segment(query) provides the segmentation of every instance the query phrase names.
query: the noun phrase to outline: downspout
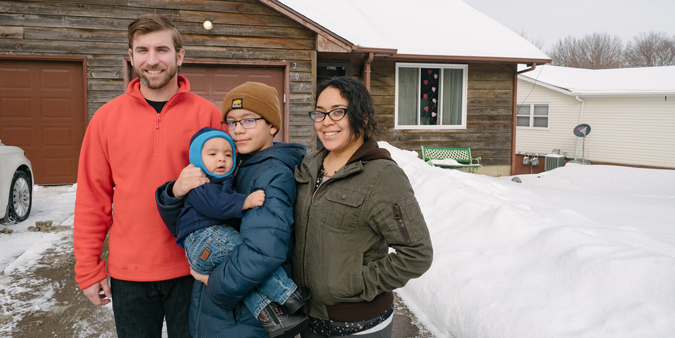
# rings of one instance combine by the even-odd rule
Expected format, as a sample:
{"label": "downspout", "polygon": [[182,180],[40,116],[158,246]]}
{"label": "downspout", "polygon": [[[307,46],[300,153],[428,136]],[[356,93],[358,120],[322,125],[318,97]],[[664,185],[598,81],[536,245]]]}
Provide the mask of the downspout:
{"label": "downspout", "polygon": [[512,98],[513,96],[512,105],[512,124],[511,147],[511,175],[514,175],[516,170],[515,152],[516,144],[516,140],[517,106],[516,98],[517,98],[517,75],[527,72],[532,71],[536,68],[537,63],[532,63],[532,67],[519,71],[514,74],[513,83],[513,89]]}
{"label": "downspout", "polygon": [[[581,102],[581,108],[579,120],[578,124],[581,124],[583,119],[584,107],[584,101],[579,98],[579,96],[575,96],[576,100],[577,100]],[[577,137],[576,139],[576,143],[575,150],[574,160],[577,160],[578,151],[579,139],[581,138]]]}
{"label": "downspout", "polygon": [[364,71],[364,79],[365,85],[368,91],[369,92],[370,92],[371,74],[371,64],[373,60],[374,56],[374,53],[370,52],[369,54],[368,52],[368,57],[365,62]]}

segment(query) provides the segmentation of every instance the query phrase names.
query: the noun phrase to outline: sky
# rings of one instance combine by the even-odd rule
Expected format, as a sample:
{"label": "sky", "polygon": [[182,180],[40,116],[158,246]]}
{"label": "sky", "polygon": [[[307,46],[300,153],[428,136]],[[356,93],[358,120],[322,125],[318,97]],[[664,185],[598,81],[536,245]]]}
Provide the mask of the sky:
{"label": "sky", "polygon": [[515,31],[523,30],[530,37],[543,39],[545,44],[544,52],[560,39],[570,35],[579,38],[595,32],[605,32],[612,36],[618,36],[626,43],[639,33],[652,31],[665,32],[670,36],[675,36],[675,25],[672,20],[675,12],[675,0],[568,0],[564,1],[518,0],[463,0],[464,2],[507,27]]}
{"label": "sky", "polygon": [[[397,149],[383,141],[379,146],[388,149],[409,178],[429,229],[434,249],[434,262],[426,273],[395,292],[435,338],[541,338],[630,337],[671,338],[675,329],[675,229],[672,225],[675,214],[675,170],[665,170],[595,165],[567,165],[541,174],[519,175],[522,183],[513,182],[511,177],[494,177],[432,167],[420,160],[416,152]],[[73,232],[49,233],[28,232],[27,228],[38,220],[52,219],[55,225],[72,226],[76,186],[35,187],[31,216],[23,223],[0,226],[14,230],[14,234],[0,234],[0,313],[13,313],[12,321],[0,327],[0,336],[7,336],[19,319],[31,311],[47,311],[55,305],[54,294],[61,291],[57,289],[26,292],[25,286],[39,282],[33,280],[12,284],[7,283],[37,268],[39,259],[48,248],[72,251],[72,247],[58,245]],[[82,329],[77,337],[97,336],[97,324],[77,322]],[[109,304],[104,307],[112,321],[112,309]]]}

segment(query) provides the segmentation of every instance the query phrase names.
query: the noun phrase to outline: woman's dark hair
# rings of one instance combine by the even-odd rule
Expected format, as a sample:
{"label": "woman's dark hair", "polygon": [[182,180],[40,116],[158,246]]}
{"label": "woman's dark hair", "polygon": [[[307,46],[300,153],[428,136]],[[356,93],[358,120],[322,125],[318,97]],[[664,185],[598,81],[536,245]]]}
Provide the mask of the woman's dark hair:
{"label": "woman's dark hair", "polygon": [[332,87],[338,89],[342,97],[348,101],[347,113],[349,118],[350,127],[355,138],[359,138],[363,133],[365,141],[369,139],[377,132],[377,124],[374,117],[374,109],[371,96],[367,89],[362,83],[355,79],[343,75],[338,77],[334,77],[317,85],[316,96],[317,101],[319,96],[326,88]]}

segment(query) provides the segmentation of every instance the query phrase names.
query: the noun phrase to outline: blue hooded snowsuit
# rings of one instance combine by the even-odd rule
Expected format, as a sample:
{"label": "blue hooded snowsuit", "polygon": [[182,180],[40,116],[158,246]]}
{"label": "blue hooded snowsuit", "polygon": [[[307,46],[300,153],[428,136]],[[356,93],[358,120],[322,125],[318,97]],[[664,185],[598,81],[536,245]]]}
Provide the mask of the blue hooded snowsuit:
{"label": "blue hooded snowsuit", "polygon": [[[242,208],[247,195],[238,193],[233,189],[234,178],[232,174],[235,170],[236,158],[234,143],[230,136],[222,130],[206,127],[200,130],[191,138],[189,150],[190,163],[201,169],[209,179],[210,183],[205,184],[192,190],[186,195],[184,207],[179,215],[176,227],[176,235],[178,244],[182,246],[184,237],[195,231],[212,226],[225,224],[237,227],[242,214]],[[205,142],[214,137],[222,137],[230,143],[233,151],[233,165],[230,171],[222,175],[215,175],[209,172],[202,161],[202,149]]]}
{"label": "blue hooded snowsuit", "polygon": [[[302,144],[275,143],[271,147],[250,155],[238,155],[241,159],[235,174],[235,190],[245,195],[260,189],[265,190],[265,201],[264,206],[252,209],[243,215],[239,231],[244,243],[231,251],[229,256],[222,264],[215,268],[209,278],[208,286],[196,281],[193,288],[190,314],[190,331],[193,338],[210,337],[266,337],[262,324],[240,300],[257,285],[264,281],[281,265],[290,277],[290,265],[293,241],[293,211],[296,195],[294,172],[295,167],[300,165],[307,148]],[[171,190],[174,182],[169,182],[158,189],[156,197],[160,214],[169,228],[175,225],[177,217],[183,206],[183,198],[173,198],[166,193]]]}

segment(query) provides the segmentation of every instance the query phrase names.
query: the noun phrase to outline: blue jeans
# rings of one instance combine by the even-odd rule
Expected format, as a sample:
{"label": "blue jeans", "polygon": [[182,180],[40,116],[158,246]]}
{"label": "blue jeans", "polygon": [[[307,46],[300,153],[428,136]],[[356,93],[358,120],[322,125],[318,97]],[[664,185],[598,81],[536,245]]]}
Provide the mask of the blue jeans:
{"label": "blue jeans", "polygon": [[164,318],[166,318],[167,331],[170,338],[190,338],[188,323],[191,292],[194,281],[193,276],[185,276],[174,279],[155,282],[137,282],[120,280],[111,278],[111,289],[113,310],[118,338],[132,338],[136,337],[151,338],[161,338]]}
{"label": "blue jeans", "polygon": [[[228,257],[233,249],[243,243],[239,232],[230,226],[221,225],[201,229],[193,232],[185,237],[184,244],[188,260],[192,269],[201,274],[209,274]],[[269,278],[244,297],[243,302],[252,313],[257,317],[265,306],[269,305],[273,301],[279,304],[284,304],[297,287],[280,266]]]}

